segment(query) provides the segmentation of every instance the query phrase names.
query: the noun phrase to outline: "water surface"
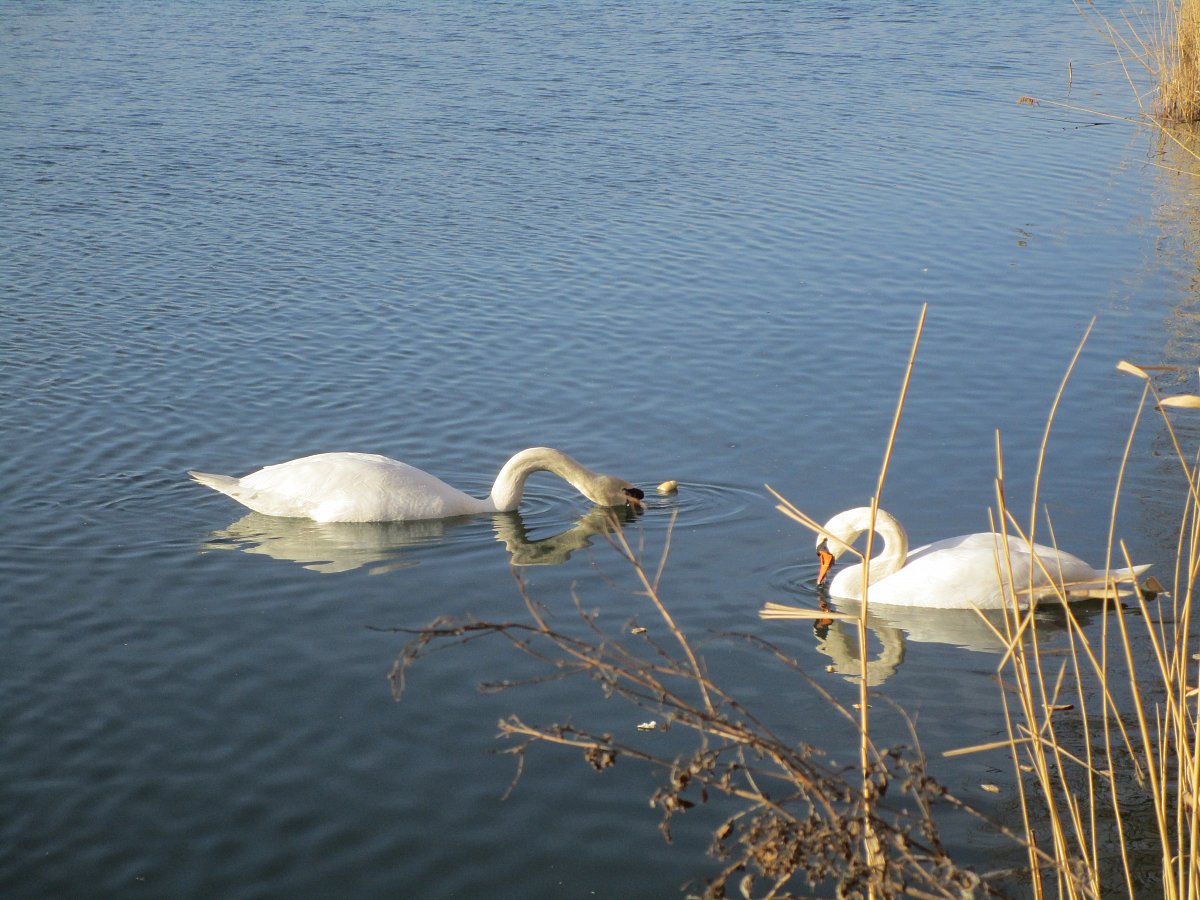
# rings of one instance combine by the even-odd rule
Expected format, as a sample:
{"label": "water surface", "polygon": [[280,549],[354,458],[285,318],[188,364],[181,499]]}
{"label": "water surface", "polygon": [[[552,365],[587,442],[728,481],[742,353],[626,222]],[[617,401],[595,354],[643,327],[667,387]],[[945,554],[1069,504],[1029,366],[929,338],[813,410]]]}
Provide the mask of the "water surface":
{"label": "water surface", "polygon": [[[394,455],[481,495],[510,453],[547,444],[644,486],[679,478],[682,487],[623,528],[653,559],[678,513],[662,592],[689,634],[747,629],[779,643],[845,700],[855,694],[809,623],[760,623],[763,601],[812,602],[812,541],[772,509],[765,481],[820,518],[869,498],[920,308],[930,312],[884,501],[920,541],[986,528],[999,427],[1012,497],[1026,496],[1042,423],[1077,340],[1098,320],[1059,414],[1044,489],[1061,543],[1084,556],[1103,554],[1112,485],[1139,385],[1111,369],[1116,360],[1195,362],[1190,198],[1156,167],[1145,134],[1087,113],[1017,105],[1020,95],[1064,96],[1068,60],[1079,105],[1128,113],[1130,94],[1107,49],[1070,9],[888,2],[866,11],[834,3],[497,5],[331,3],[148,5],[117,3],[4,4],[1,31],[0,475],[3,662],[0,888],[6,896],[670,896],[711,869],[703,810],[660,840],[651,774],[623,764],[599,776],[572,753],[538,750],[507,800],[514,761],[492,753],[496,719],[511,712],[626,734],[641,718],[582,680],[481,696],[478,681],[533,674],[499,642],[439,655],[413,670],[404,702],[393,702],[387,676],[407,629],[449,613],[515,619],[526,615],[510,563],[556,616],[574,617],[573,592],[610,627],[651,617],[579,496],[547,475],[534,478],[519,517],[333,529],[262,520],[186,480],[186,468],[237,474],[309,452],[349,449]],[[884,689],[919,715],[927,752],[997,737],[993,654],[965,639],[933,640],[893,622],[879,653],[909,635]],[[852,757],[824,701],[752,653],[715,641],[704,652],[745,702]],[[1181,484],[1161,455],[1135,468],[1121,518],[1138,561],[1168,560]],[[1012,786],[1005,758],[973,758],[937,772],[954,789],[982,803],[981,780]],[[949,838],[968,861],[993,852],[996,839],[976,829]]]}

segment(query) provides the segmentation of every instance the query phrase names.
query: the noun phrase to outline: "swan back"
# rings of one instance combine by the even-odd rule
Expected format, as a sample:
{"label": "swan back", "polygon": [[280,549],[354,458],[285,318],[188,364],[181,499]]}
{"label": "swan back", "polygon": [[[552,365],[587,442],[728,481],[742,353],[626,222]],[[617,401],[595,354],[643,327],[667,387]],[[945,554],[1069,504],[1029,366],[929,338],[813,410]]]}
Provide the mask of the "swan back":
{"label": "swan back", "polygon": [[274,516],[305,517],[321,522],[377,522],[443,518],[489,511],[494,509],[490,501],[473,498],[420,469],[382,455],[359,453],[324,453],[265,467],[239,479],[193,472],[194,479],[224,493],[255,511]]}

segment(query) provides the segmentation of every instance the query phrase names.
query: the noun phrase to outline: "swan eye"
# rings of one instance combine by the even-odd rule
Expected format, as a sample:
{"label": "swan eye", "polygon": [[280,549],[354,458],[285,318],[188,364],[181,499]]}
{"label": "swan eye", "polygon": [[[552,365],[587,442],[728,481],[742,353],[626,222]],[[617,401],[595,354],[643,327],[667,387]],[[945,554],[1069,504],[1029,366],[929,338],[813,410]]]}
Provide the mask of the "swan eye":
{"label": "swan eye", "polygon": [[641,489],[634,487],[624,489],[624,493],[630,497],[639,500],[643,500],[645,495]]}

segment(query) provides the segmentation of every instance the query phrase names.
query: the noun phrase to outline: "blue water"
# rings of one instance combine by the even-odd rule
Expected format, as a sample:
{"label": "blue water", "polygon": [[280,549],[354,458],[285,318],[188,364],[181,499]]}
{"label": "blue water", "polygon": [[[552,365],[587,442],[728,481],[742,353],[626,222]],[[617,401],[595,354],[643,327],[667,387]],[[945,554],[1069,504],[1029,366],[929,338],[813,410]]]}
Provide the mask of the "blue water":
{"label": "blue water", "polygon": [[[1019,96],[1065,97],[1085,108],[1128,115],[1132,96],[1108,48],[1070,8],[756,3],[570,5],[304,3],[167,5],[54,2],[0,5],[0,472],[3,686],[0,696],[0,891],[6,896],[671,896],[712,869],[703,809],[660,840],[652,774],[624,764],[599,776],[569,751],[534,751],[515,790],[494,722],[509,713],[630,733],[642,716],[579,680],[481,696],[478,682],[536,673],[499,641],[429,658],[414,670],[403,702],[393,702],[387,675],[409,629],[446,613],[514,620],[526,615],[509,561],[559,563],[522,568],[532,594],[566,621],[574,592],[612,628],[652,617],[614,553],[583,524],[557,544],[527,545],[575,528],[588,505],[562,482],[538,475],[518,519],[328,529],[260,519],[186,480],[186,468],[235,474],[314,451],[353,449],[397,456],[482,496],[504,459],[525,446],[550,445],[645,487],[653,502],[624,532],[655,561],[677,512],[662,592],[688,633],[747,630],[776,641],[845,700],[856,694],[806,623],[761,623],[763,601],[812,602],[812,540],[772,509],[767,482],[818,518],[868,500],[922,303],[930,309],[884,501],[918,540],[986,528],[1000,428],[1011,497],[1024,505],[1042,425],[1064,369],[1090,320],[1097,322],[1059,413],[1044,489],[1060,543],[1086,557],[1102,556],[1115,473],[1140,385],[1112,369],[1116,361],[1195,363],[1198,336],[1190,272],[1195,201],[1160,167],[1148,133],[1082,110],[1018,105]],[[883,685],[900,704],[918,709],[927,752],[997,737],[993,656],[965,640],[925,641],[912,629],[908,648]],[[714,642],[704,649],[736,695],[849,758],[854,752],[823,700],[758,656]],[[1153,425],[1120,518],[1139,561],[1169,560],[1181,489]],[[1003,755],[944,766],[936,774],[972,800],[996,804],[977,784],[1012,781]],[[969,862],[994,851],[994,837],[969,829],[948,840]],[[673,499],[652,492],[667,477],[683,483]]]}

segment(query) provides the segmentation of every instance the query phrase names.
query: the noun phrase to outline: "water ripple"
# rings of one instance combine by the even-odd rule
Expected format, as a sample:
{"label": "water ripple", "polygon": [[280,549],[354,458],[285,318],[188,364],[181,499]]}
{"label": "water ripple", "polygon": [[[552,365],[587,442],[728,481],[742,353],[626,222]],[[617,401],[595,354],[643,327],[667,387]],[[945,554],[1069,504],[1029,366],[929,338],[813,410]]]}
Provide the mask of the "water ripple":
{"label": "water ripple", "polygon": [[742,521],[753,515],[765,512],[768,508],[765,494],[742,487],[729,484],[680,481],[677,493],[665,495],[652,491],[646,492],[647,526],[663,527],[661,523],[668,521],[661,513],[675,513],[678,526],[687,528]]}
{"label": "water ripple", "polygon": [[[496,800],[513,773],[493,750],[493,723],[512,709],[473,690],[483,676],[508,676],[511,660],[485,642],[439,657],[403,704],[392,703],[385,676],[403,638],[366,624],[420,624],[441,613],[525,614],[510,566],[560,600],[602,570],[606,517],[558,479],[535,477],[518,516],[333,529],[256,519],[186,479],[187,468],[239,473],[312,452],[360,449],[410,461],[481,497],[504,457],[524,446],[551,445],[646,488],[649,508],[620,522],[627,535],[660,539],[677,517],[665,585],[688,599],[679,621],[698,632],[752,621],[764,592],[808,597],[811,549],[757,486],[770,479],[807,508],[837,509],[869,494],[919,303],[932,306],[888,491],[916,532],[957,533],[984,526],[973,498],[990,498],[994,428],[1031,455],[1068,348],[1097,311],[1095,383],[1064,402],[1063,485],[1073,546],[1104,531],[1090,499],[1117,452],[1104,437],[1126,428],[1104,378],[1132,341],[1153,349],[1171,290],[1152,235],[1129,234],[1130,210],[1144,209],[1147,177],[1117,128],[1079,128],[1079,115],[1017,107],[1020,94],[1059,91],[1067,58],[1107,108],[1129,92],[1118,71],[1051,5],[875,4],[868,16],[833,4],[384,4],[335,1],[309,4],[176,4],[5,4],[0,57],[0,235],[0,487],[6,688],[0,707],[8,818],[0,819],[0,893],[22,896],[392,896],[451,896],[672,895],[705,864],[659,846],[656,817],[620,806],[622,767],[601,781],[547,755],[503,805]],[[614,734],[632,724],[567,683],[540,686],[536,715],[609,716]],[[820,729],[821,709],[740,662],[734,681]],[[984,676],[954,678],[952,730],[988,729]],[[637,613],[637,603],[600,578],[580,587],[608,616]],[[644,472],[688,475],[675,496],[656,495]],[[1139,482],[1173,503],[1167,475]]]}

